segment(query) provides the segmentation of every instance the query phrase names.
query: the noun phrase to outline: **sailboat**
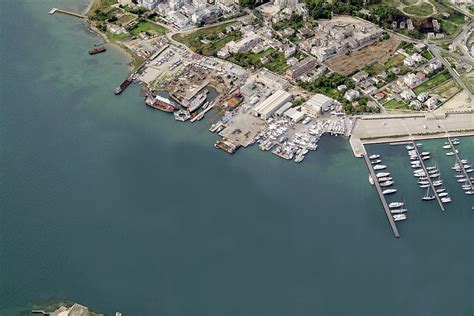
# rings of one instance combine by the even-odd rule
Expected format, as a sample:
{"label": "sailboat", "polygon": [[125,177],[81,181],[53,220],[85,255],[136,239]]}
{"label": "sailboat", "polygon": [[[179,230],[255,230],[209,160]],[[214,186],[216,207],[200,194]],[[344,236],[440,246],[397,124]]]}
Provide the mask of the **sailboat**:
{"label": "sailboat", "polygon": [[431,194],[429,186],[427,190],[427,191],[424,197],[422,197],[422,200],[427,201],[434,200],[436,198],[434,194]]}

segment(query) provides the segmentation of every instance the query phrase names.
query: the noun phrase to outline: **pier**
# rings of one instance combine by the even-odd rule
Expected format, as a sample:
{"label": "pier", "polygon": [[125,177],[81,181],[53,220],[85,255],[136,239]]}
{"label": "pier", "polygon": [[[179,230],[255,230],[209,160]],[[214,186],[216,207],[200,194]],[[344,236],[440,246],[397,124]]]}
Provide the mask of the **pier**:
{"label": "pier", "polygon": [[398,238],[400,237],[397,227],[393,218],[386,200],[384,195],[383,195],[381,187],[377,179],[375,172],[368,156],[367,153],[364,153],[363,156],[369,170],[378,194],[381,201],[388,221],[395,237]]}
{"label": "pier", "polygon": [[436,189],[434,186],[429,173],[427,169],[426,168],[424,161],[422,159],[417,146],[416,145],[414,141],[412,141],[412,145],[415,149],[417,156],[420,162],[431,188],[442,211],[445,211],[445,209],[441,200],[437,192],[436,193]]}
{"label": "pier", "polygon": [[458,163],[470,186],[471,190],[473,189],[473,185],[468,173],[466,171],[464,167],[464,164],[462,163],[457,150],[451,140],[450,137],[448,137],[448,141],[455,156],[457,163]]}
{"label": "pier", "polygon": [[70,11],[62,9],[54,8],[52,8],[49,12],[49,14],[53,15],[55,12],[60,13],[76,17],[83,19],[84,19],[88,18],[84,15]]}
{"label": "pier", "polygon": [[205,110],[204,110],[199,113],[189,121],[192,123],[195,122],[197,120],[202,119],[200,118],[204,116],[204,114],[205,114],[209,111],[214,108],[214,104],[209,105]]}

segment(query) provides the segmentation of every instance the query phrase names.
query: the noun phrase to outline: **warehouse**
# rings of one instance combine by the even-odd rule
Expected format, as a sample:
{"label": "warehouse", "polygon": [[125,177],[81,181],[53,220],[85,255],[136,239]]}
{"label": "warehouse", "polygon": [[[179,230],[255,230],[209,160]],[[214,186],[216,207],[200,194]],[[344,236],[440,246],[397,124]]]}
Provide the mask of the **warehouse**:
{"label": "warehouse", "polygon": [[303,105],[308,113],[314,116],[317,116],[329,110],[329,107],[333,104],[334,100],[333,99],[322,94],[316,94],[307,101]]}
{"label": "warehouse", "polygon": [[283,90],[278,90],[275,92],[266,99],[256,106],[254,110],[254,115],[263,119],[267,119],[277,110],[283,105],[292,99],[291,94]]}

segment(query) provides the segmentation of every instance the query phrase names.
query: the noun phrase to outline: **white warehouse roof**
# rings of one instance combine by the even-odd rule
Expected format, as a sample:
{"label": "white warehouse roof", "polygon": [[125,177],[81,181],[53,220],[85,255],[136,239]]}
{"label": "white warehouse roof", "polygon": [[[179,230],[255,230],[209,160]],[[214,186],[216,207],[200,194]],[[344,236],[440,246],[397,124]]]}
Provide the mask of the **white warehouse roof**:
{"label": "white warehouse roof", "polygon": [[266,119],[274,112],[284,104],[291,100],[291,94],[283,90],[278,90],[275,92],[266,99],[256,106],[254,110],[256,115]]}
{"label": "white warehouse roof", "polygon": [[329,106],[331,105],[334,100],[331,98],[322,94],[316,94],[307,101],[306,100],[306,105],[310,106],[315,109],[316,109],[319,107],[324,110]]}

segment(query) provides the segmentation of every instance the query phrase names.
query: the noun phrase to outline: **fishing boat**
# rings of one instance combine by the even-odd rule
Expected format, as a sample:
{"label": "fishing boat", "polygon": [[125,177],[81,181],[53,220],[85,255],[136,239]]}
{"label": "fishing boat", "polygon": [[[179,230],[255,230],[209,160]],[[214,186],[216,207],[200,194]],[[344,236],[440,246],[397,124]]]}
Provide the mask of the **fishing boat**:
{"label": "fishing boat", "polygon": [[396,190],[398,189],[385,189],[387,190],[383,190],[382,193],[384,195],[392,194],[398,191]]}
{"label": "fishing boat", "polygon": [[405,214],[401,213],[403,214],[396,214],[392,215],[394,220],[395,221],[401,221],[406,219],[407,218]]}
{"label": "fishing boat", "polygon": [[376,164],[378,165],[374,165],[373,168],[375,170],[382,170],[387,168],[387,167],[386,165]]}
{"label": "fishing boat", "polygon": [[431,194],[430,189],[428,188],[426,193],[425,196],[422,197],[422,200],[427,201],[434,200],[436,198],[434,194]]}

